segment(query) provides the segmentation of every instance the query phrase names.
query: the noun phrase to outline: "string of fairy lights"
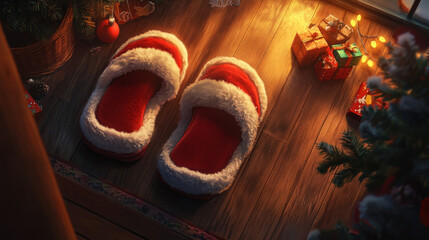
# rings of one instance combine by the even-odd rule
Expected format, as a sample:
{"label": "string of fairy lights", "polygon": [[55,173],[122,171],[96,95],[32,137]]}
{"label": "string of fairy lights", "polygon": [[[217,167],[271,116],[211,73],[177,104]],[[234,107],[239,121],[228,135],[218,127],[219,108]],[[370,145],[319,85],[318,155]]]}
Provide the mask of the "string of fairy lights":
{"label": "string of fairy lights", "polygon": [[362,34],[359,27],[359,23],[362,19],[362,18],[361,14],[357,15],[356,19],[352,19],[350,23],[352,27],[356,27],[359,39],[361,43],[364,54],[362,55],[361,62],[364,63],[366,62],[369,67],[373,67],[375,62],[376,62],[376,59],[370,55],[363,41],[363,39],[374,39],[370,41],[370,46],[375,49],[378,45],[377,40],[381,43],[385,43],[387,41],[386,40],[383,36],[379,35],[374,35],[370,36]]}

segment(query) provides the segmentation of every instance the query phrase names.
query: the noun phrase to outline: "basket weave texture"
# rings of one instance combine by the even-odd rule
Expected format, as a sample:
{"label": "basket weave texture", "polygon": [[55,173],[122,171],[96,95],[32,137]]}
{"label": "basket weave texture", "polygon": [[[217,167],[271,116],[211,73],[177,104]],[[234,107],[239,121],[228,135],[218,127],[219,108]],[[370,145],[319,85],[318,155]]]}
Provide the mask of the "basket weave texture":
{"label": "basket weave texture", "polygon": [[49,39],[42,41],[23,47],[15,48],[11,48],[16,63],[22,78],[35,77],[51,73],[64,64],[70,59],[74,51],[75,39],[73,25],[73,11],[71,7],[69,7],[60,25],[56,31]]}

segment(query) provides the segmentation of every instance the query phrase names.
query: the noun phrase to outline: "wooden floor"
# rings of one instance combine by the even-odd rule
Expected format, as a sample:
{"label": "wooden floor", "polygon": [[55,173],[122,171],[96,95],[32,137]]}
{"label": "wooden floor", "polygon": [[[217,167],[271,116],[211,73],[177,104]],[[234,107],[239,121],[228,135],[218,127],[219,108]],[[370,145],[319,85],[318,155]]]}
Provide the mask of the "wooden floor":
{"label": "wooden floor", "polygon": [[[321,159],[315,146],[318,141],[338,142],[343,130],[348,127],[345,114],[360,84],[377,71],[376,67],[370,68],[363,63],[353,71],[351,76],[344,81],[318,82],[311,66],[299,68],[290,47],[296,31],[301,31],[310,23],[316,23],[329,14],[334,14],[348,23],[359,13],[364,14],[360,29],[368,35],[380,34],[389,39],[396,23],[369,19],[365,14],[346,10],[322,0],[244,0],[239,7],[210,8],[207,0],[196,1],[181,0],[158,6],[152,15],[121,26],[121,33],[118,40],[112,44],[78,42],[72,59],[58,71],[44,78],[50,86],[51,92],[43,101],[44,110],[37,120],[48,153],[52,156],[69,162],[85,171],[125,189],[175,216],[226,239],[303,239],[312,228],[329,228],[339,219],[349,222],[353,203],[363,195],[364,189],[357,183],[350,184],[341,189],[335,189],[330,182],[332,176],[318,174],[315,169]],[[265,83],[268,99],[268,109],[255,147],[231,188],[226,192],[211,201],[201,202],[178,195],[161,184],[156,174],[156,160],[162,146],[176,126],[179,117],[178,104],[183,88],[194,81],[199,71],[206,62],[215,56],[233,56],[247,62],[255,68]],[[152,29],[157,29],[175,34],[187,45],[190,66],[178,97],[164,105],[157,119],[155,133],[143,159],[131,164],[121,163],[106,159],[90,151],[81,141],[78,121],[84,105],[93,89],[98,77],[117,48],[130,37]],[[103,47],[99,53],[92,55],[88,51],[95,46]],[[372,51],[372,55],[381,55],[385,49],[380,47]],[[67,204],[71,213],[75,208],[71,202]],[[350,41],[359,43],[355,34]],[[82,236],[89,239],[97,239],[97,236]]]}

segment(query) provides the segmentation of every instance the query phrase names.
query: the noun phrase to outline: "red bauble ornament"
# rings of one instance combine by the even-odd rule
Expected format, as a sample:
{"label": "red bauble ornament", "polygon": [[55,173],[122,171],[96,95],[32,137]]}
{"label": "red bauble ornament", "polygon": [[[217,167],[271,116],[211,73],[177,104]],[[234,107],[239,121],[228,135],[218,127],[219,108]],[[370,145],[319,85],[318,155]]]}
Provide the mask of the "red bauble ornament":
{"label": "red bauble ornament", "polygon": [[114,17],[110,17],[109,19],[104,19],[100,21],[97,27],[96,33],[98,37],[102,42],[109,43],[114,42],[117,38],[119,34],[120,30],[118,25],[115,21]]}

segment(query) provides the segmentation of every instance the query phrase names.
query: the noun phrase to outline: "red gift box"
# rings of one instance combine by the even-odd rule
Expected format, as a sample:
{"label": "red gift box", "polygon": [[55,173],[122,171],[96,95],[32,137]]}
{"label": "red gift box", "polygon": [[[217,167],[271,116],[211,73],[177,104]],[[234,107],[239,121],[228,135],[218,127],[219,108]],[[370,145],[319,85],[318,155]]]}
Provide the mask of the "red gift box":
{"label": "red gift box", "polygon": [[356,95],[346,115],[349,117],[358,121],[360,121],[362,116],[362,110],[364,106],[376,105],[379,109],[383,108],[387,109],[389,105],[385,102],[380,99],[382,98],[376,98],[370,94],[370,89],[367,88],[366,83],[367,82],[363,82],[360,86]]}
{"label": "red gift box", "polygon": [[314,66],[317,77],[320,81],[322,81],[331,80],[335,73],[337,69],[338,64],[332,53],[328,48],[317,60]]}
{"label": "red gift box", "polygon": [[27,100],[28,106],[28,107],[32,113],[33,115],[38,113],[42,111],[41,107],[37,104],[37,103],[25,89],[25,95]]}
{"label": "red gift box", "polygon": [[155,8],[155,4],[151,2],[146,0],[126,0],[119,3],[117,3],[115,7],[114,12],[115,17],[118,24],[123,24],[131,20],[137,19],[138,18],[142,16],[146,16],[153,12]]}
{"label": "red gift box", "polygon": [[343,80],[347,78],[350,74],[353,69],[353,67],[338,67],[336,73],[335,71],[333,78],[332,76],[332,80]]}
{"label": "red gift box", "polygon": [[338,63],[330,49],[327,49],[319,58],[316,62],[314,66],[317,78],[321,81],[334,80],[342,80],[347,78],[353,69],[353,67],[338,67]]}

